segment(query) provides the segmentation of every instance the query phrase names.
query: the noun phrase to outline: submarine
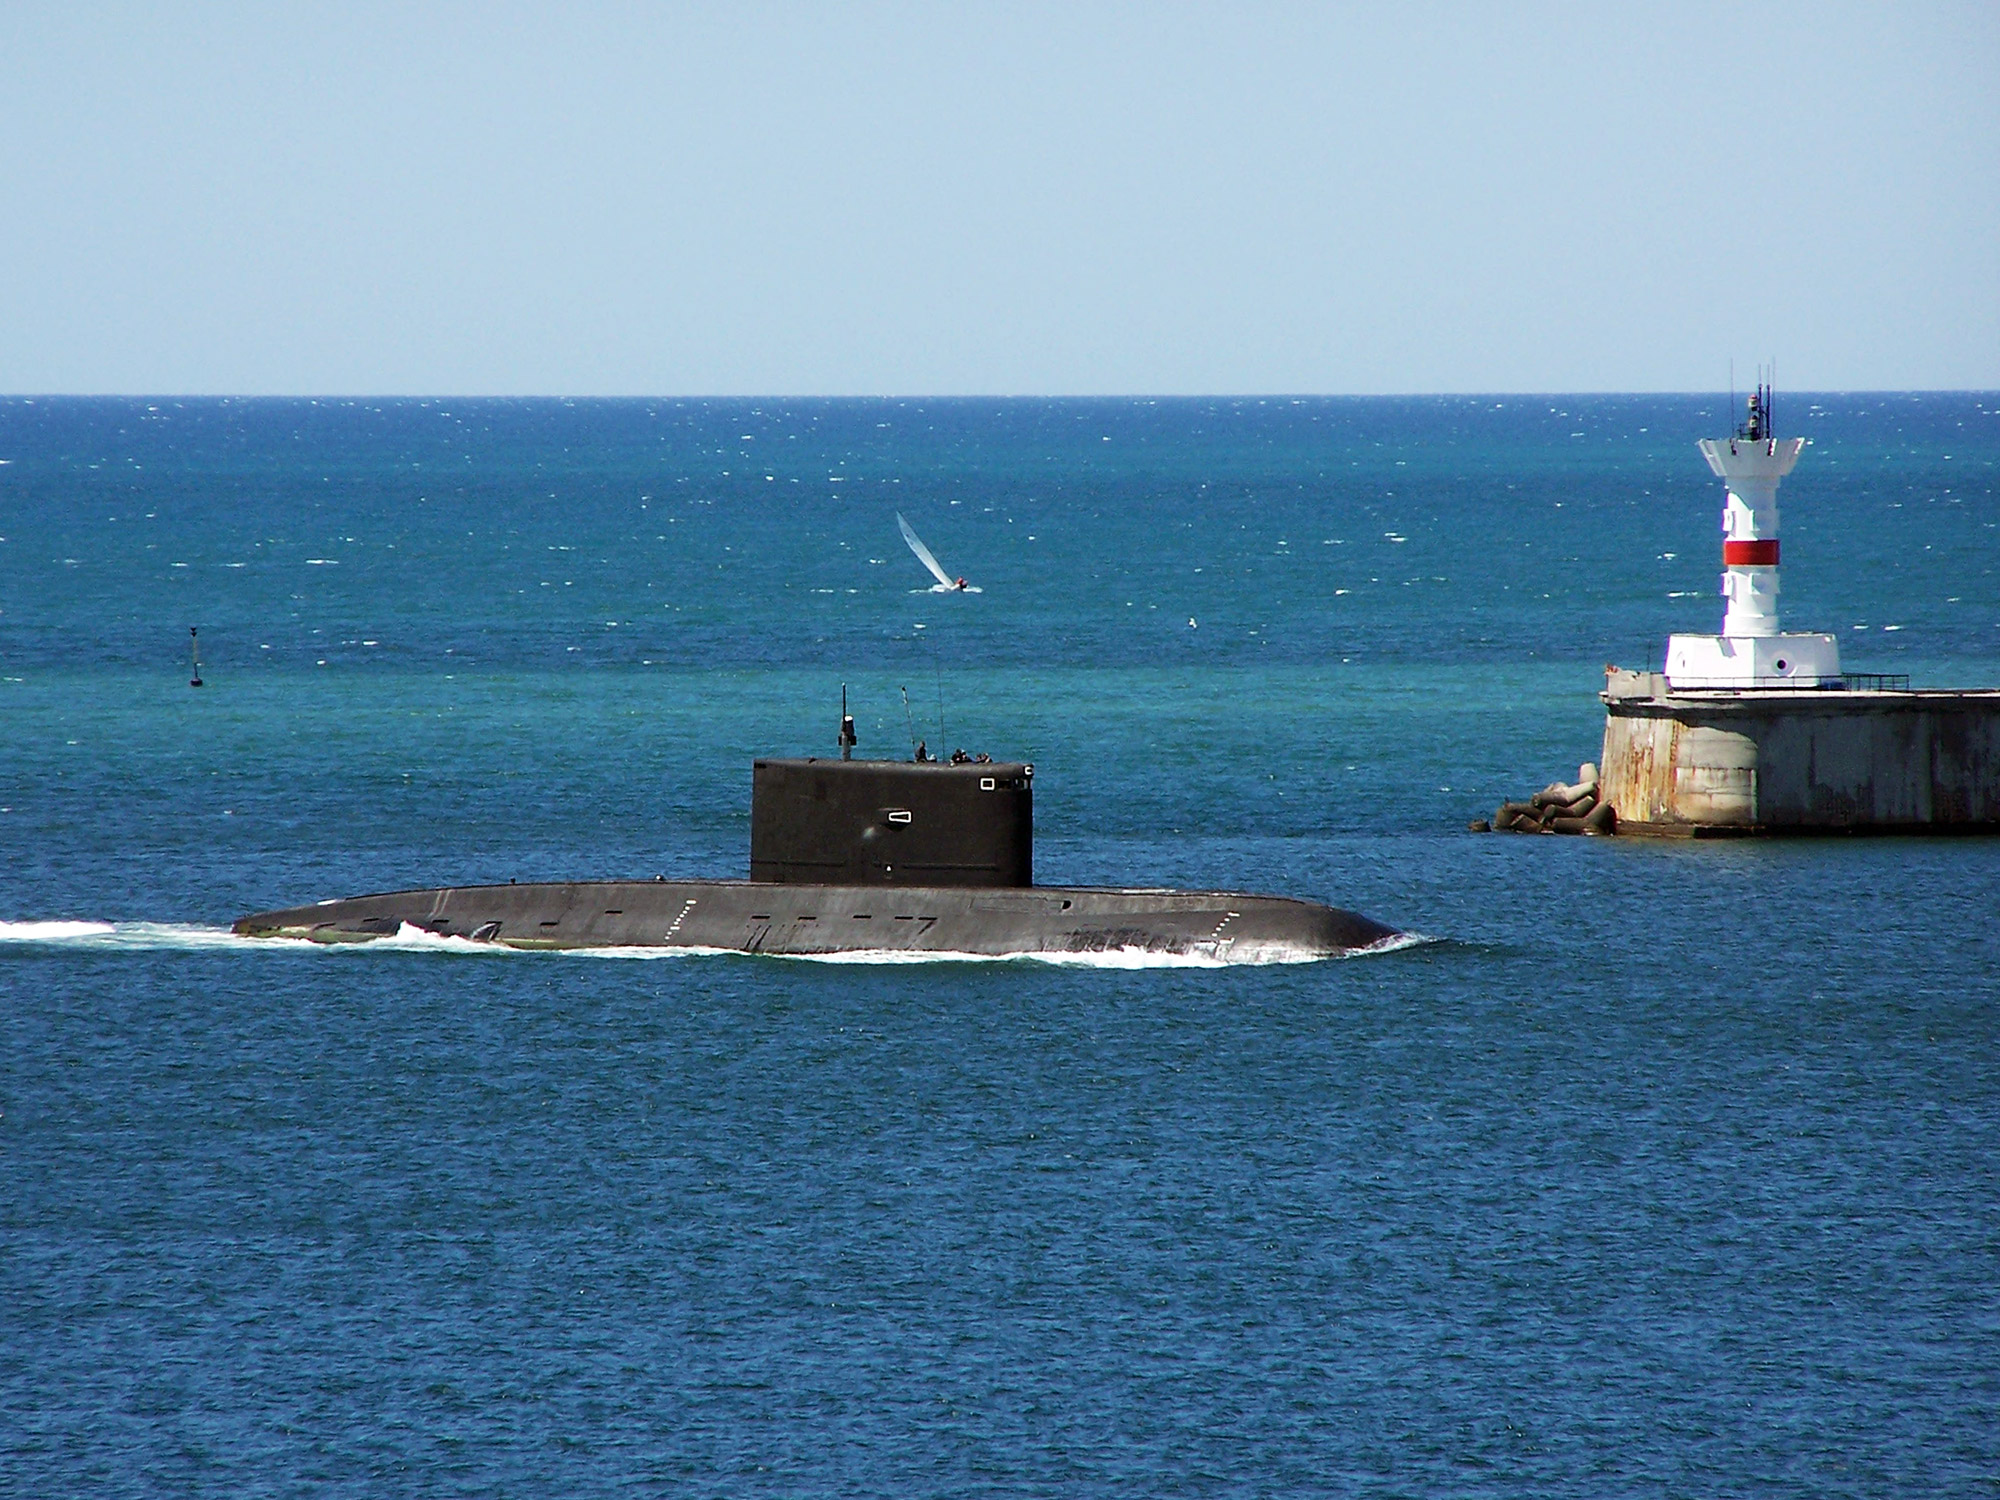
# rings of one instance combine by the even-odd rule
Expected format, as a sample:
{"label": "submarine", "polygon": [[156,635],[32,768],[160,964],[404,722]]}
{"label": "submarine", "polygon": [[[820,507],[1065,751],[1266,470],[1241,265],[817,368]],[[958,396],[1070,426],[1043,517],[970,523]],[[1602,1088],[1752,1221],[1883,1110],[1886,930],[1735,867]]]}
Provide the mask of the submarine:
{"label": "submarine", "polygon": [[414,931],[518,949],[662,948],[798,956],[869,954],[987,958],[1105,954],[1160,955],[1229,963],[1311,961],[1378,946],[1401,935],[1396,930],[1354,913],[1304,899],[1236,892],[1113,887],[1047,887],[1033,883],[1033,764],[966,757],[904,761],[853,759],[854,720],[843,712],[839,758],[757,759],[753,764],[749,879],[615,880],[434,887],[352,897],[243,916],[232,925],[236,935],[330,943],[366,942]]}

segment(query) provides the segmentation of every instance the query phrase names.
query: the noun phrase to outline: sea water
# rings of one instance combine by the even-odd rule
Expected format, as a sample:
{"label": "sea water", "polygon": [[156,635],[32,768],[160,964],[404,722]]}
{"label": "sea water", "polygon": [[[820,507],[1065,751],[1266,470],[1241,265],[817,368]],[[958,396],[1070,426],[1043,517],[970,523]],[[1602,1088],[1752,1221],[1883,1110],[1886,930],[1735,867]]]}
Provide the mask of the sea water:
{"label": "sea water", "polygon": [[[1991,1494],[2000,1468],[2000,842],[1980,838],[1697,844],[1470,835],[1465,822],[1598,756],[1602,665],[1656,666],[1668,632],[1716,629],[1720,490],[1693,446],[1735,418],[1719,396],[1190,401],[0,401],[0,1494],[37,1494]],[[746,872],[751,757],[834,753],[843,684],[867,755],[963,748],[1036,763],[1039,880],[1244,888],[1329,900],[1423,937],[1401,951],[1301,966],[1196,968],[521,954],[418,941],[335,951],[231,938],[239,913],[404,885]],[[1782,399],[1779,426],[1813,440],[1785,490],[1785,624],[1838,631],[1847,665],[1938,686],[2000,685],[2000,399],[1969,394]],[[936,595],[896,530],[897,512],[981,595]]]}

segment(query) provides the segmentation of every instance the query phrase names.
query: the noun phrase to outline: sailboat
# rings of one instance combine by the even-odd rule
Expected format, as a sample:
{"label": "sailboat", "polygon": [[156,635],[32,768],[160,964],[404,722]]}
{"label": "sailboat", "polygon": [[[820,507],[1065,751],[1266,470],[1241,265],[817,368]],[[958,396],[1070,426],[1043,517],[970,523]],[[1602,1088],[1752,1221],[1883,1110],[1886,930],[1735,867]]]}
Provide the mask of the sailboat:
{"label": "sailboat", "polygon": [[964,577],[954,577],[945,570],[902,515],[898,513],[896,518],[903,537],[914,554],[938,581],[927,591],[935,593],[967,592],[972,593],[984,592],[978,587],[969,585]]}

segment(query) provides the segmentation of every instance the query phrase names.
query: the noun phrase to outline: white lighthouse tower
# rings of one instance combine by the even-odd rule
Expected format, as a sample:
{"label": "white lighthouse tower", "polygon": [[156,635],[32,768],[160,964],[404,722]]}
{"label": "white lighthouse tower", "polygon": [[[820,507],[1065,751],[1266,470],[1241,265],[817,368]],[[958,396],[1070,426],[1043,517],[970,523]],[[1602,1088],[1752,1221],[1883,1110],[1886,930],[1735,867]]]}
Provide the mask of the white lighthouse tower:
{"label": "white lighthouse tower", "polygon": [[1837,640],[1830,634],[1780,632],[1778,619],[1779,517],[1776,491],[1806,445],[1803,438],[1777,439],[1772,431],[1770,386],[1761,384],[1749,398],[1747,418],[1727,440],[1703,440],[1698,444],[1713,471],[1727,485],[1721,589],[1727,603],[1720,635],[1672,635],[1669,640],[1665,674],[1672,689],[1802,688],[1839,685],[1840,671]]}

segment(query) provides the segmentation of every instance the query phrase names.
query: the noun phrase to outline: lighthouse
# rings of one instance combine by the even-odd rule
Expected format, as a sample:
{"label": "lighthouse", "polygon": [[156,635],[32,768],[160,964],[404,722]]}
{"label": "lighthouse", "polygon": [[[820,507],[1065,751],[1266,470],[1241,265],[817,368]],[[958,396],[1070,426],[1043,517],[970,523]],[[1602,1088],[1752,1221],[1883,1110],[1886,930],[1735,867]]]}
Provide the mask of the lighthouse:
{"label": "lighthouse", "polygon": [[[1601,699],[1607,708],[1596,802],[1619,834],[1694,837],[1849,831],[1930,833],[1949,829],[2000,833],[2000,689],[1911,690],[1906,675],[1843,672],[1834,636],[1779,629],[1779,487],[1807,446],[1802,438],[1778,438],[1771,422],[1771,390],[1761,382],[1733,436],[1698,443],[1707,463],[1726,486],[1721,589],[1726,605],[1720,634],[1670,636],[1664,673],[1608,666]],[[1558,832],[1574,818],[1495,819],[1496,826]]]}
{"label": "lighthouse", "polygon": [[1841,686],[1838,644],[1833,635],[1780,631],[1778,613],[1780,542],[1777,491],[1806,446],[1803,438],[1778,438],[1772,428],[1770,387],[1761,383],[1749,398],[1746,420],[1726,439],[1702,439],[1698,445],[1712,470],[1726,484],[1727,500],[1722,514],[1725,612],[1719,635],[1675,634],[1669,638],[1665,674],[1672,689],[1737,690]]}

